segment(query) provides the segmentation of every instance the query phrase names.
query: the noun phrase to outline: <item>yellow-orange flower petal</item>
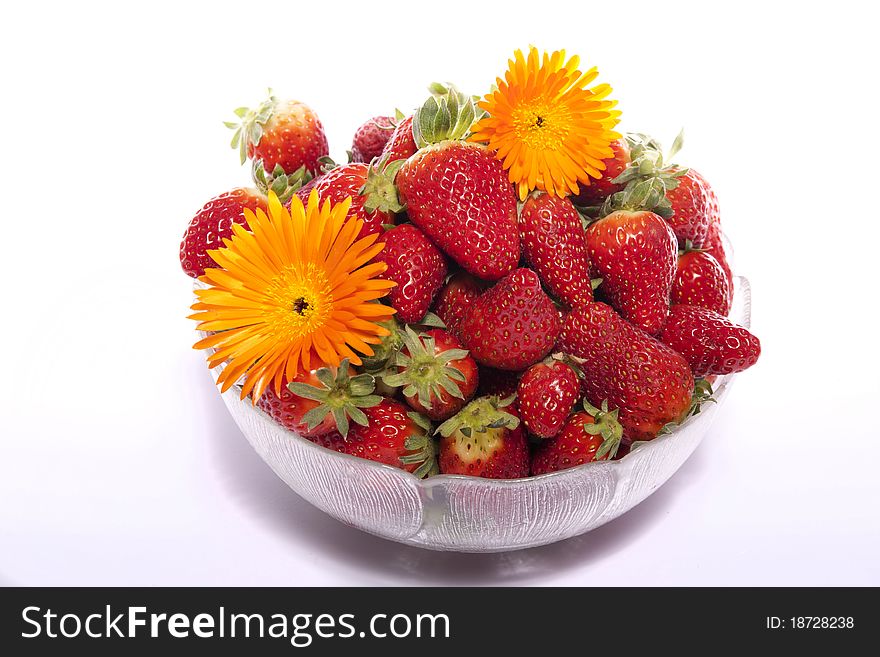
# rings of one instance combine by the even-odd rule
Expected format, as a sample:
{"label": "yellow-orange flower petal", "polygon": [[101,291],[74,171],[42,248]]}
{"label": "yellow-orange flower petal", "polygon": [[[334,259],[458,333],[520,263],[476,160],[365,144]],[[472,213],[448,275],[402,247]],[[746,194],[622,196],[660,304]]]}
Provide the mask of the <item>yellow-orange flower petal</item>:
{"label": "yellow-orange flower petal", "polygon": [[515,53],[503,78],[496,78],[496,88],[478,104],[489,114],[472,125],[470,141],[486,143],[501,161],[520,198],[524,199],[531,190],[540,189],[561,197],[579,192],[578,184],[589,185],[591,178],[600,178],[605,167],[603,160],[614,156],[610,144],[622,136],[613,130],[619,121],[620,112],[614,109],[616,101],[608,99],[611,89],[606,83],[589,88],[599,73],[594,67],[585,73],[578,70],[579,58],[575,56],[566,60],[564,50],[540,55],[536,47],[530,47],[527,58],[519,49]]}
{"label": "yellow-orange flower petal", "polygon": [[194,348],[214,350],[207,360],[210,367],[226,364],[217,381],[223,392],[244,376],[241,398],[251,393],[255,401],[270,384],[280,393],[282,377],[294,378],[300,370],[326,365],[337,366],[344,357],[357,366],[361,361],[358,354],[373,355],[371,344],[377,344],[388,331],[378,324],[394,315],[394,309],[375,302],[395,283],[375,278],[386,269],[385,263],[370,263],[383,246],[374,235],[356,240],[363,224],[359,219],[346,219],[351,199],[335,205],[328,202],[321,204],[313,191],[306,206],[294,195],[289,212],[271,192],[267,212],[245,210],[249,231],[234,224],[234,234],[223,247],[208,253],[219,267],[207,269],[200,279],[208,287],[196,291],[198,301],[191,306],[200,331],[216,332],[196,342]]}

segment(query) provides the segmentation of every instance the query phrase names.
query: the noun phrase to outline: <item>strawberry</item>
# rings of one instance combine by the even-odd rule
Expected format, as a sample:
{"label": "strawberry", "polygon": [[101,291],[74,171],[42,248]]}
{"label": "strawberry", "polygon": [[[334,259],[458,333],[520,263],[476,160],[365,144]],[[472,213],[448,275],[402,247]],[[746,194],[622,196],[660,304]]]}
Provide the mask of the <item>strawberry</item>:
{"label": "strawberry", "polygon": [[661,335],[661,341],[686,358],[695,377],[703,377],[710,374],[721,375],[743,371],[756,363],[760,355],[760,341],[745,328],[732,322],[721,314],[708,309],[690,305],[672,305],[668,321]]}
{"label": "strawberry", "polygon": [[413,136],[413,116],[409,116],[401,120],[397,125],[383,148],[380,157],[390,163],[399,160],[405,160],[415,154],[418,149]]}
{"label": "strawberry", "polygon": [[722,237],[720,222],[716,221],[710,225],[706,240],[700,245],[700,249],[713,256],[718,262],[724,272],[728,282],[729,296],[729,303],[733,299],[734,285],[732,273],[727,257]]}
{"label": "strawberry", "polygon": [[375,158],[381,155],[386,144],[394,131],[396,126],[394,117],[384,116],[377,116],[367,121],[357,129],[354,136],[351,151],[351,161],[356,162],[369,163]]}
{"label": "strawberry", "polygon": [[535,364],[526,370],[519,382],[517,397],[522,422],[531,434],[540,438],[549,438],[559,433],[579,396],[580,390],[578,378],[571,366],[558,360],[552,360],[548,362]]}
{"label": "strawberry", "polygon": [[590,260],[595,273],[602,278],[600,290],[611,305],[626,319],[636,326],[653,335],[661,330],[668,314],[669,298],[677,260],[677,241],[669,225],[659,216],[649,211],[634,211],[622,210],[611,213],[587,227],[586,237]]}
{"label": "strawberry", "polygon": [[491,396],[479,398],[471,402],[457,414],[439,426],[436,431],[442,436],[439,451],[439,470],[445,474],[458,474],[499,479],[512,479],[528,476],[529,456],[528,444],[511,399],[504,400]]}
{"label": "strawberry", "polygon": [[405,405],[392,399],[383,398],[379,404],[364,409],[366,420],[365,425],[353,425],[340,450],[351,455],[379,462],[406,470],[421,478],[438,473],[435,455],[435,446],[429,421],[415,413],[410,413]]}
{"label": "strawberry", "polygon": [[396,359],[396,366],[391,373],[382,376],[384,383],[392,387],[401,387],[403,396],[412,408],[433,420],[444,420],[457,413],[473,395],[478,385],[478,372],[476,363],[453,335],[443,329],[431,329],[420,335],[408,326],[402,334],[404,344]]}
{"label": "strawberry", "polygon": [[[683,134],[679,134],[673,144],[669,154],[664,157],[660,145],[654,140],[643,135],[631,136],[631,164],[613,182],[620,184],[625,184],[625,188],[614,195],[619,196],[624,194],[641,196],[640,207],[663,216],[672,228],[681,247],[689,241],[698,246],[706,239],[711,223],[718,220],[718,208],[714,193],[706,180],[696,170],[683,168],[670,162],[683,146]],[[645,194],[650,189],[656,194]],[[641,187],[641,194],[636,190]]]}
{"label": "strawberry", "polygon": [[227,127],[235,130],[231,146],[239,150],[241,163],[248,159],[261,161],[266,171],[273,171],[278,164],[284,172],[291,174],[303,166],[315,176],[320,170],[320,158],[327,156],[329,152],[328,143],[322,124],[313,110],[302,102],[291,100],[279,100],[270,91],[269,98],[254,109],[243,107],[234,110],[239,122],[226,122]]}
{"label": "strawberry", "polygon": [[693,169],[687,169],[686,173],[678,178],[678,185],[666,191],[666,197],[672,207],[672,215],[666,219],[675,233],[679,243],[683,247],[688,240],[696,245],[702,244],[708,235],[710,224],[718,218],[712,214],[717,213],[717,203],[713,205],[708,184],[702,176]]}
{"label": "strawberry", "polygon": [[651,440],[668,423],[680,421],[690,410],[694,387],[694,379],[687,361],[672,349],[626,321],[609,306],[598,301],[576,307],[568,313],[557,343],[557,349],[575,358],[583,373],[582,389],[588,401],[596,406],[607,400],[608,405],[619,410],[619,419],[629,440]]}
{"label": "strawberry", "polygon": [[405,205],[410,220],[427,234],[442,250],[471,274],[487,280],[497,280],[509,273],[518,264],[520,252],[516,213],[516,195],[500,162],[486,146],[461,141],[465,136],[476,115],[476,109],[472,98],[450,88],[446,95],[432,95],[416,113],[414,121],[414,137],[421,150],[404,162],[395,176],[401,203]]}
{"label": "strawberry", "polygon": [[444,323],[450,332],[457,335],[464,315],[468,307],[478,298],[485,288],[484,284],[466,272],[460,271],[451,277],[438,294],[433,305],[433,311]]}
{"label": "strawberry", "polygon": [[291,381],[283,380],[280,394],[271,386],[267,387],[256,405],[284,427],[306,437],[312,437],[338,430],[344,437],[349,429],[349,419],[362,425],[366,420],[362,409],[378,404],[382,399],[374,393],[374,379],[368,374],[357,374],[345,358],[338,368],[324,367],[301,373]]}
{"label": "strawberry", "polygon": [[686,304],[704,307],[726,316],[730,310],[731,298],[729,282],[725,271],[714,257],[708,253],[698,250],[690,250],[679,256],[671,293],[671,304]]}
{"label": "strawberry", "polygon": [[346,446],[345,439],[337,430],[330,430],[332,431],[315,436],[303,436],[313,443],[334,451],[340,452],[344,452]]}
{"label": "strawberry", "polygon": [[237,188],[211,199],[191,220],[180,245],[180,260],[182,268],[187,275],[196,278],[203,275],[205,268],[217,267],[207,251],[223,247],[223,238],[231,238],[233,233],[232,224],[238,224],[248,228],[243,211],[247,208],[255,212],[258,208],[267,211],[267,197],[258,190],[251,188]]}
{"label": "strawberry", "polygon": [[599,409],[584,400],[584,411],[578,411],[569,417],[560,433],[539,445],[532,456],[530,471],[532,475],[539,475],[566,469],[594,461],[613,459],[616,455],[621,442],[623,430],[618,418],[618,409],[609,412],[606,400]]}
{"label": "strawberry", "polygon": [[539,276],[545,287],[564,304],[570,306],[593,299],[589,268],[589,259],[584,231],[580,217],[569,199],[536,191],[524,201],[518,221],[520,239],[524,260]]}
{"label": "strawberry", "polygon": [[466,311],[460,327],[462,342],[478,363],[503,370],[521,370],[540,360],[550,352],[560,331],[560,317],[552,301],[543,291],[537,274],[525,267],[513,271],[474,301]]}
{"label": "strawberry", "polygon": [[419,322],[429,310],[435,295],[442,285],[447,272],[446,260],[437,247],[417,228],[410,224],[404,224],[387,231],[382,237],[385,245],[382,251],[374,258],[374,262],[385,262],[388,266],[382,277],[396,282],[397,286],[391,289],[389,296],[391,306],[397,310],[398,317],[405,322]]}
{"label": "strawberry", "polygon": [[605,167],[601,179],[591,180],[589,185],[580,185],[580,192],[572,199],[577,206],[590,206],[601,205],[606,198],[623,189],[624,185],[615,183],[614,179],[624,172],[631,160],[629,139],[619,139],[610,144],[614,156],[603,161]]}
{"label": "strawberry", "polygon": [[382,175],[377,169],[363,163],[348,163],[333,168],[317,178],[313,188],[322,202],[329,200],[335,205],[350,197],[352,201],[347,216],[348,220],[354,218],[364,222],[357,239],[381,232],[383,224],[390,224],[389,210],[382,200],[376,196],[382,183],[378,180]]}

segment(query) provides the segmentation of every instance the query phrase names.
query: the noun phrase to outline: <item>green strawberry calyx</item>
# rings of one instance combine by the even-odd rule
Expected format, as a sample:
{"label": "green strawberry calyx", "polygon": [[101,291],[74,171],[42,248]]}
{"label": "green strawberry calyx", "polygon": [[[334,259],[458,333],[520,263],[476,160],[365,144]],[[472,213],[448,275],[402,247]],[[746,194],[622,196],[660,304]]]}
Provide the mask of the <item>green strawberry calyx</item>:
{"label": "green strawberry calyx", "polygon": [[403,344],[403,337],[400,323],[393,317],[378,323],[379,325],[389,331],[388,335],[383,336],[379,344],[373,346],[373,355],[363,357],[362,362],[364,371],[377,377],[378,373],[386,369],[389,365],[393,366],[397,354]]}
{"label": "green strawberry calyx", "polygon": [[369,212],[379,211],[385,213],[398,213],[403,211],[404,207],[400,200],[395,182],[396,174],[406,161],[402,159],[388,162],[386,157],[369,166],[366,180],[359,190],[359,194],[365,197],[364,208]]}
{"label": "green strawberry calyx", "polygon": [[415,112],[412,125],[414,142],[420,148],[447,140],[463,140],[469,135],[471,126],[486,113],[477,107],[475,97],[464,94],[451,84],[432,83],[428,88],[431,95]]}
{"label": "green strawberry calyx", "polygon": [[404,446],[408,453],[399,458],[403,465],[419,464],[413,473],[418,479],[438,474],[439,470],[436,455],[435,442],[431,434],[432,430],[430,422],[422,415],[411,411],[408,416],[421,431],[412,433],[405,439]]}
{"label": "green strawberry calyx", "polygon": [[436,345],[433,337],[417,333],[408,325],[401,335],[405,348],[397,353],[396,358],[397,371],[383,377],[383,383],[393,387],[402,387],[404,396],[408,398],[416,398],[422,407],[432,409],[432,400],[440,399],[444,393],[459,399],[465,399],[458,384],[465,382],[466,377],[460,370],[451,364],[468,356],[469,352],[463,349],[449,349],[435,354]]}
{"label": "green strawberry calyx", "polygon": [[235,130],[230,146],[234,149],[239,149],[240,163],[244,164],[247,158],[247,150],[249,145],[258,146],[263,136],[263,128],[271,119],[278,101],[270,88],[268,92],[268,98],[261,103],[257,108],[240,107],[234,110],[234,114],[238,117],[239,121],[228,121],[224,123],[226,127]]}
{"label": "green strawberry calyx", "polygon": [[291,174],[287,174],[278,163],[270,174],[266,172],[261,158],[252,163],[252,177],[258,189],[266,196],[272,190],[278,197],[280,202],[284,204],[292,197],[294,193],[311,180],[313,176],[304,165]]}
{"label": "green strawberry calyx", "polygon": [[497,395],[481,397],[469,403],[458,413],[441,424],[435,431],[445,438],[457,433],[468,439],[484,436],[490,440],[497,437],[498,430],[512,430],[517,428],[519,424],[519,418],[505,410],[515,400],[515,394],[502,400]]}
{"label": "green strawberry calyx", "polygon": [[687,174],[688,170],[670,162],[683,146],[683,130],[676,138],[668,154],[664,157],[661,146],[651,137],[637,133],[628,134],[626,138],[630,151],[631,160],[622,173],[612,180],[614,184],[625,185],[624,189],[608,197],[602,206],[599,215],[604,216],[616,210],[649,210],[665,218],[672,217],[673,209],[666,195],[667,191],[673,190],[679,186],[681,177]]}
{"label": "green strawberry calyx", "polygon": [[343,437],[347,437],[351,421],[363,426],[368,426],[368,419],[361,409],[375,406],[382,402],[382,397],[375,394],[375,381],[372,375],[365,373],[354,376],[348,375],[349,359],[343,359],[334,375],[331,369],[324,367],[315,372],[321,386],[316,386],[302,382],[290,382],[287,387],[291,393],[304,398],[319,402],[318,406],[307,412],[302,419],[310,430],[317,427],[330,413],[334,419],[338,431]]}
{"label": "green strawberry calyx", "polygon": [[599,459],[607,455],[612,458],[617,454],[623,435],[623,428],[618,419],[619,409],[609,411],[607,399],[602,401],[600,408],[595,407],[585,399],[583,403],[584,410],[594,419],[594,424],[582,424],[583,432],[594,436],[598,435],[602,437],[603,441],[596,453],[594,458]]}

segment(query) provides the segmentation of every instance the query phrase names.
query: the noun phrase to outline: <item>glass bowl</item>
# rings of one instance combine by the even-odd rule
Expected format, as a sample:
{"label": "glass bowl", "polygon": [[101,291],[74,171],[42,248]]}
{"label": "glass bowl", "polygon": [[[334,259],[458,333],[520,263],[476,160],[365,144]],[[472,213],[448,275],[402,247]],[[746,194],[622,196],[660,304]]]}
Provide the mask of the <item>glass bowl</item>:
{"label": "glass bowl", "polygon": [[[618,461],[594,462],[558,472],[516,480],[495,480],[456,475],[440,475],[421,480],[406,471],[323,448],[280,426],[250,402],[239,400],[240,389],[236,385],[222,395],[227,408],[247,440],[269,467],[299,496],[343,523],[390,540],[434,550],[469,552],[498,552],[540,546],[583,534],[620,516],[651,495],[679,469],[707,433],[731,387],[733,375],[718,378],[714,386],[716,403],[711,403],[672,432],[640,446]],[[735,277],[735,295],[730,318],[747,328],[750,324],[750,285],[744,277]]]}

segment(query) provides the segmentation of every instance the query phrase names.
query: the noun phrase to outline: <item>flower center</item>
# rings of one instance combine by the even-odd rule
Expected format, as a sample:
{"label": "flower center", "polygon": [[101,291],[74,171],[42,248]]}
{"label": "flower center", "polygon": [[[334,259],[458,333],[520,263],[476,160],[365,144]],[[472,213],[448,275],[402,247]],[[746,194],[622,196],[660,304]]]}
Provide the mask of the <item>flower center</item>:
{"label": "flower center", "polygon": [[512,111],[512,121],[516,137],[529,147],[536,149],[557,150],[563,145],[571,129],[572,121],[570,113],[565,106],[558,104],[552,104],[543,99],[537,99],[530,102],[525,102]]}
{"label": "flower center", "polygon": [[303,316],[307,310],[309,310],[310,306],[307,300],[303,297],[300,297],[294,300],[293,311]]}
{"label": "flower center", "polygon": [[266,292],[267,297],[272,301],[271,323],[275,331],[289,339],[297,339],[314,332],[324,326],[329,318],[333,307],[333,299],[328,278],[325,271],[311,262],[306,265],[290,265],[275,277]]}

